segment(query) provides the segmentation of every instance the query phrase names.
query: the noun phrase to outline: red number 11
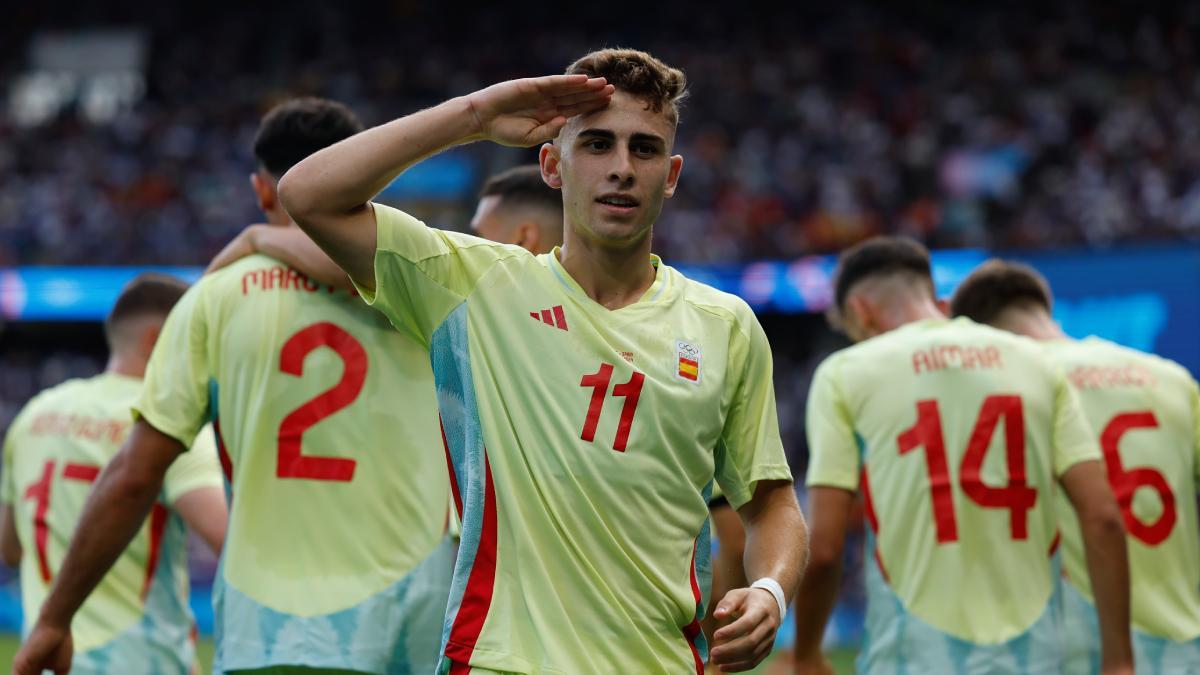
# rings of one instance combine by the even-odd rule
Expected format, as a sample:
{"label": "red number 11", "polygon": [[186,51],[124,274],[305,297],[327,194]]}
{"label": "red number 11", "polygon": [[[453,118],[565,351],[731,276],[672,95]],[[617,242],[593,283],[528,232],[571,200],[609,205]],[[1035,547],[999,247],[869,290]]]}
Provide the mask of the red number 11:
{"label": "red number 11", "polygon": [[[596,430],[614,370],[611,364],[602,364],[596,373],[582,376],[580,387],[591,387],[593,390],[581,437],[583,441],[594,442]],[[625,399],[612,450],[619,452],[625,451],[644,380],[644,374],[634,371],[628,382],[615,386],[612,391],[613,395]]]}

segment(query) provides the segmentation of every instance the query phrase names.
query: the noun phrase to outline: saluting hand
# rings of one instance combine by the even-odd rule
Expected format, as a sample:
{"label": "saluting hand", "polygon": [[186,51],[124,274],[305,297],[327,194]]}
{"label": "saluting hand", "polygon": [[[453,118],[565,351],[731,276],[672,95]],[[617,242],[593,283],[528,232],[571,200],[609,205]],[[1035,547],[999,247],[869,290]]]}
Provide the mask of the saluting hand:
{"label": "saluting hand", "polygon": [[585,75],[556,75],[543,77],[519,79],[499,83],[470,94],[467,98],[478,127],[476,134],[479,138],[510,146],[527,147],[554,139],[570,117],[600,109],[607,105],[616,89],[603,78],[590,78]]}
{"label": "saluting hand", "polygon": [[730,591],[719,603],[713,615],[719,624],[733,621],[714,632],[711,662],[726,672],[739,672],[752,669],[771,652],[781,620],[778,604],[770,593],[762,589],[742,588]]}

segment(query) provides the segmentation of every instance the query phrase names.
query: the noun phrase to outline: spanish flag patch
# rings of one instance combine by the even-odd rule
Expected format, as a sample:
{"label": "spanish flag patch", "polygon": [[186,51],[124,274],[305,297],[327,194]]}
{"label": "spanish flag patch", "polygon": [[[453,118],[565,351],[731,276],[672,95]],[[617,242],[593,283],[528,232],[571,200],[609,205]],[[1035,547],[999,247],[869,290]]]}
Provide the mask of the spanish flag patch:
{"label": "spanish flag patch", "polygon": [[701,352],[699,347],[690,343],[682,341],[677,341],[677,355],[678,363],[677,376],[682,379],[695,383],[700,382],[700,370]]}

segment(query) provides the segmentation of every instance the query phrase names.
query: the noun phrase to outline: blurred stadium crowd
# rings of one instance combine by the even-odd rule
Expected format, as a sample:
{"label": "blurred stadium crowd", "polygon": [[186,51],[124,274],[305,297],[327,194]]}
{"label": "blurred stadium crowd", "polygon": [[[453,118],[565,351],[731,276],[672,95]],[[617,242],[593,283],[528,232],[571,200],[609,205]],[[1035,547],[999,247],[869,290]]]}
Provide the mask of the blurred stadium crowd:
{"label": "blurred stadium crowd", "polygon": [[[404,2],[337,5],[312,1],[273,5],[122,3],[122,8],[25,6],[14,10],[0,36],[0,83],[13,83],[23,67],[29,37],[45,30],[121,26],[143,28],[149,40],[144,99],[106,124],[89,124],[70,108],[32,128],[16,124],[9,105],[0,112],[0,264],[202,264],[239,229],[258,217],[247,183],[250,137],[261,113],[280,97],[308,92],[343,100],[374,124],[500,78],[559,71],[581,47],[620,43],[650,48],[689,73],[693,85],[676,149],[687,158],[680,192],[664,214],[655,245],[668,261],[726,262],[834,251],[875,233],[905,233],[934,246],[1027,247],[1193,237],[1200,233],[1200,71],[1196,70],[1200,6],[1189,2],[1161,11],[1130,3],[1104,9],[1077,2],[981,9],[971,6],[882,9],[851,2],[820,8],[744,12],[737,20],[672,0],[616,21],[583,14],[554,16],[520,3],[446,13]],[[421,210],[435,225],[461,229],[469,219],[473,193],[432,201]],[[480,176],[533,155],[483,144],[465,151]]]}

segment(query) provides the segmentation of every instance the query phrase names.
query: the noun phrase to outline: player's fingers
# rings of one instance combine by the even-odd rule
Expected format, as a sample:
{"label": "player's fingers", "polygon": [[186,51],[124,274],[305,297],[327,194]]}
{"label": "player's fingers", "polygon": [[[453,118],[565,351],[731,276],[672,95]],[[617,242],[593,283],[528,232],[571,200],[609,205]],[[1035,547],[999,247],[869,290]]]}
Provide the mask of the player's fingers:
{"label": "player's fingers", "polygon": [[567,119],[564,115],[558,115],[549,121],[533,129],[529,134],[527,140],[527,145],[532,145],[545,142],[556,138],[563,127],[566,123]]}
{"label": "player's fingers", "polygon": [[724,619],[741,611],[746,595],[745,589],[735,589],[730,591],[720,600],[713,615],[718,619]]}
{"label": "player's fingers", "polygon": [[714,633],[714,643],[718,644],[732,641],[749,634],[761,623],[764,617],[761,611],[755,608],[750,608],[747,612],[728,625],[721,628]]}
{"label": "player's fingers", "polygon": [[583,102],[590,101],[605,97],[611,96],[615,91],[614,85],[606,85],[599,89],[592,90],[592,89],[554,97],[554,104],[560,107]]}
{"label": "player's fingers", "polygon": [[544,96],[554,97],[569,94],[574,92],[599,89],[604,87],[607,82],[604,78],[592,78],[582,74],[575,75],[556,75],[534,78],[532,81],[538,92]]}
{"label": "player's fingers", "polygon": [[720,663],[722,670],[729,672],[739,672],[753,669],[763,661],[770,653],[774,645],[774,640],[767,636],[748,646],[745,650],[733,655],[727,654],[723,657]]}
{"label": "player's fingers", "polygon": [[767,622],[761,621],[754,628],[745,635],[721,644],[713,649],[713,660],[720,664],[736,663],[754,656],[757,652],[761,652],[764,645],[769,646],[772,641],[772,630]]}

